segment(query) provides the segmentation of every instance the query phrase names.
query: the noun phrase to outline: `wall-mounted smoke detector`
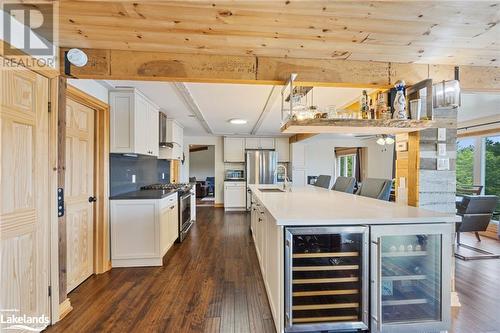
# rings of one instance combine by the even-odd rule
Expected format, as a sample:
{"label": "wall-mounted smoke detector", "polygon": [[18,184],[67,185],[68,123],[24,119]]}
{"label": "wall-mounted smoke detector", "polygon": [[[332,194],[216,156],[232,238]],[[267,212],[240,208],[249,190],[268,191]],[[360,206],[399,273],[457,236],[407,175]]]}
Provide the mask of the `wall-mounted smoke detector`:
{"label": "wall-mounted smoke detector", "polygon": [[72,48],[67,52],[66,56],[68,61],[73,65],[78,67],[82,67],[86,65],[88,61],[88,58],[85,52],[81,50],[76,48]]}

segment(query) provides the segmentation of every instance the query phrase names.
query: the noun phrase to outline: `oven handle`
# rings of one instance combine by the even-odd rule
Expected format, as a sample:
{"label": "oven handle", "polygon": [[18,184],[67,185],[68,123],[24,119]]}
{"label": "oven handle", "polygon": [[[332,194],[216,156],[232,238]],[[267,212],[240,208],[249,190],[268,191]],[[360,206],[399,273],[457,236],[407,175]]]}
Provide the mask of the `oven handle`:
{"label": "oven handle", "polygon": [[189,193],[184,195],[181,197],[181,200],[185,200],[186,198],[191,197],[191,195],[193,194]]}

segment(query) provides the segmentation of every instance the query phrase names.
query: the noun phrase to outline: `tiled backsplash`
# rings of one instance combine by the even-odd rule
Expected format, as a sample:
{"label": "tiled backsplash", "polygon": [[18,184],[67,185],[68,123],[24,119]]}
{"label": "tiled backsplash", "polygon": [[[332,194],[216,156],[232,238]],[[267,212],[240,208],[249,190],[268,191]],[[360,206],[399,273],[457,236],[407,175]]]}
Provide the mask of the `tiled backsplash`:
{"label": "tiled backsplash", "polygon": [[[170,161],[157,159],[156,157],[144,156],[139,155],[138,157],[125,156],[121,154],[110,154],[110,195],[112,196],[140,189],[141,186],[157,183],[170,183]],[[132,181],[135,176],[135,183]]]}

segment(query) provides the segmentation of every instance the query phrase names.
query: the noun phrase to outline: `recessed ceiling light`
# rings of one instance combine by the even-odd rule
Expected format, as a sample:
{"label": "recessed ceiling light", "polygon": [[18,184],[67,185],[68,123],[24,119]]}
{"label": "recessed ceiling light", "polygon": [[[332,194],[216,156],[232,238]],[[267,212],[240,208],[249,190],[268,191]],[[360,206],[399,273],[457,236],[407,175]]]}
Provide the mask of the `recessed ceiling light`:
{"label": "recessed ceiling light", "polygon": [[243,119],[235,118],[234,119],[230,119],[229,122],[229,123],[238,125],[242,125],[247,123],[247,120]]}

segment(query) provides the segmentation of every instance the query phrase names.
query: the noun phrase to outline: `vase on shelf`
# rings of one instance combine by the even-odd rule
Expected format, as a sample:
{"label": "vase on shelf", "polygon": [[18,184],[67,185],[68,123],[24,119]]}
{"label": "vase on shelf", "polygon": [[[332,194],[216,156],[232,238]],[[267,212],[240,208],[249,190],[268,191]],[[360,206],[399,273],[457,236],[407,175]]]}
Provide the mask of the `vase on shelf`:
{"label": "vase on shelf", "polygon": [[400,80],[395,83],[396,92],[397,90],[393,105],[394,112],[393,117],[394,119],[405,120],[407,119],[406,104],[406,100],[404,95],[405,83],[404,81]]}

